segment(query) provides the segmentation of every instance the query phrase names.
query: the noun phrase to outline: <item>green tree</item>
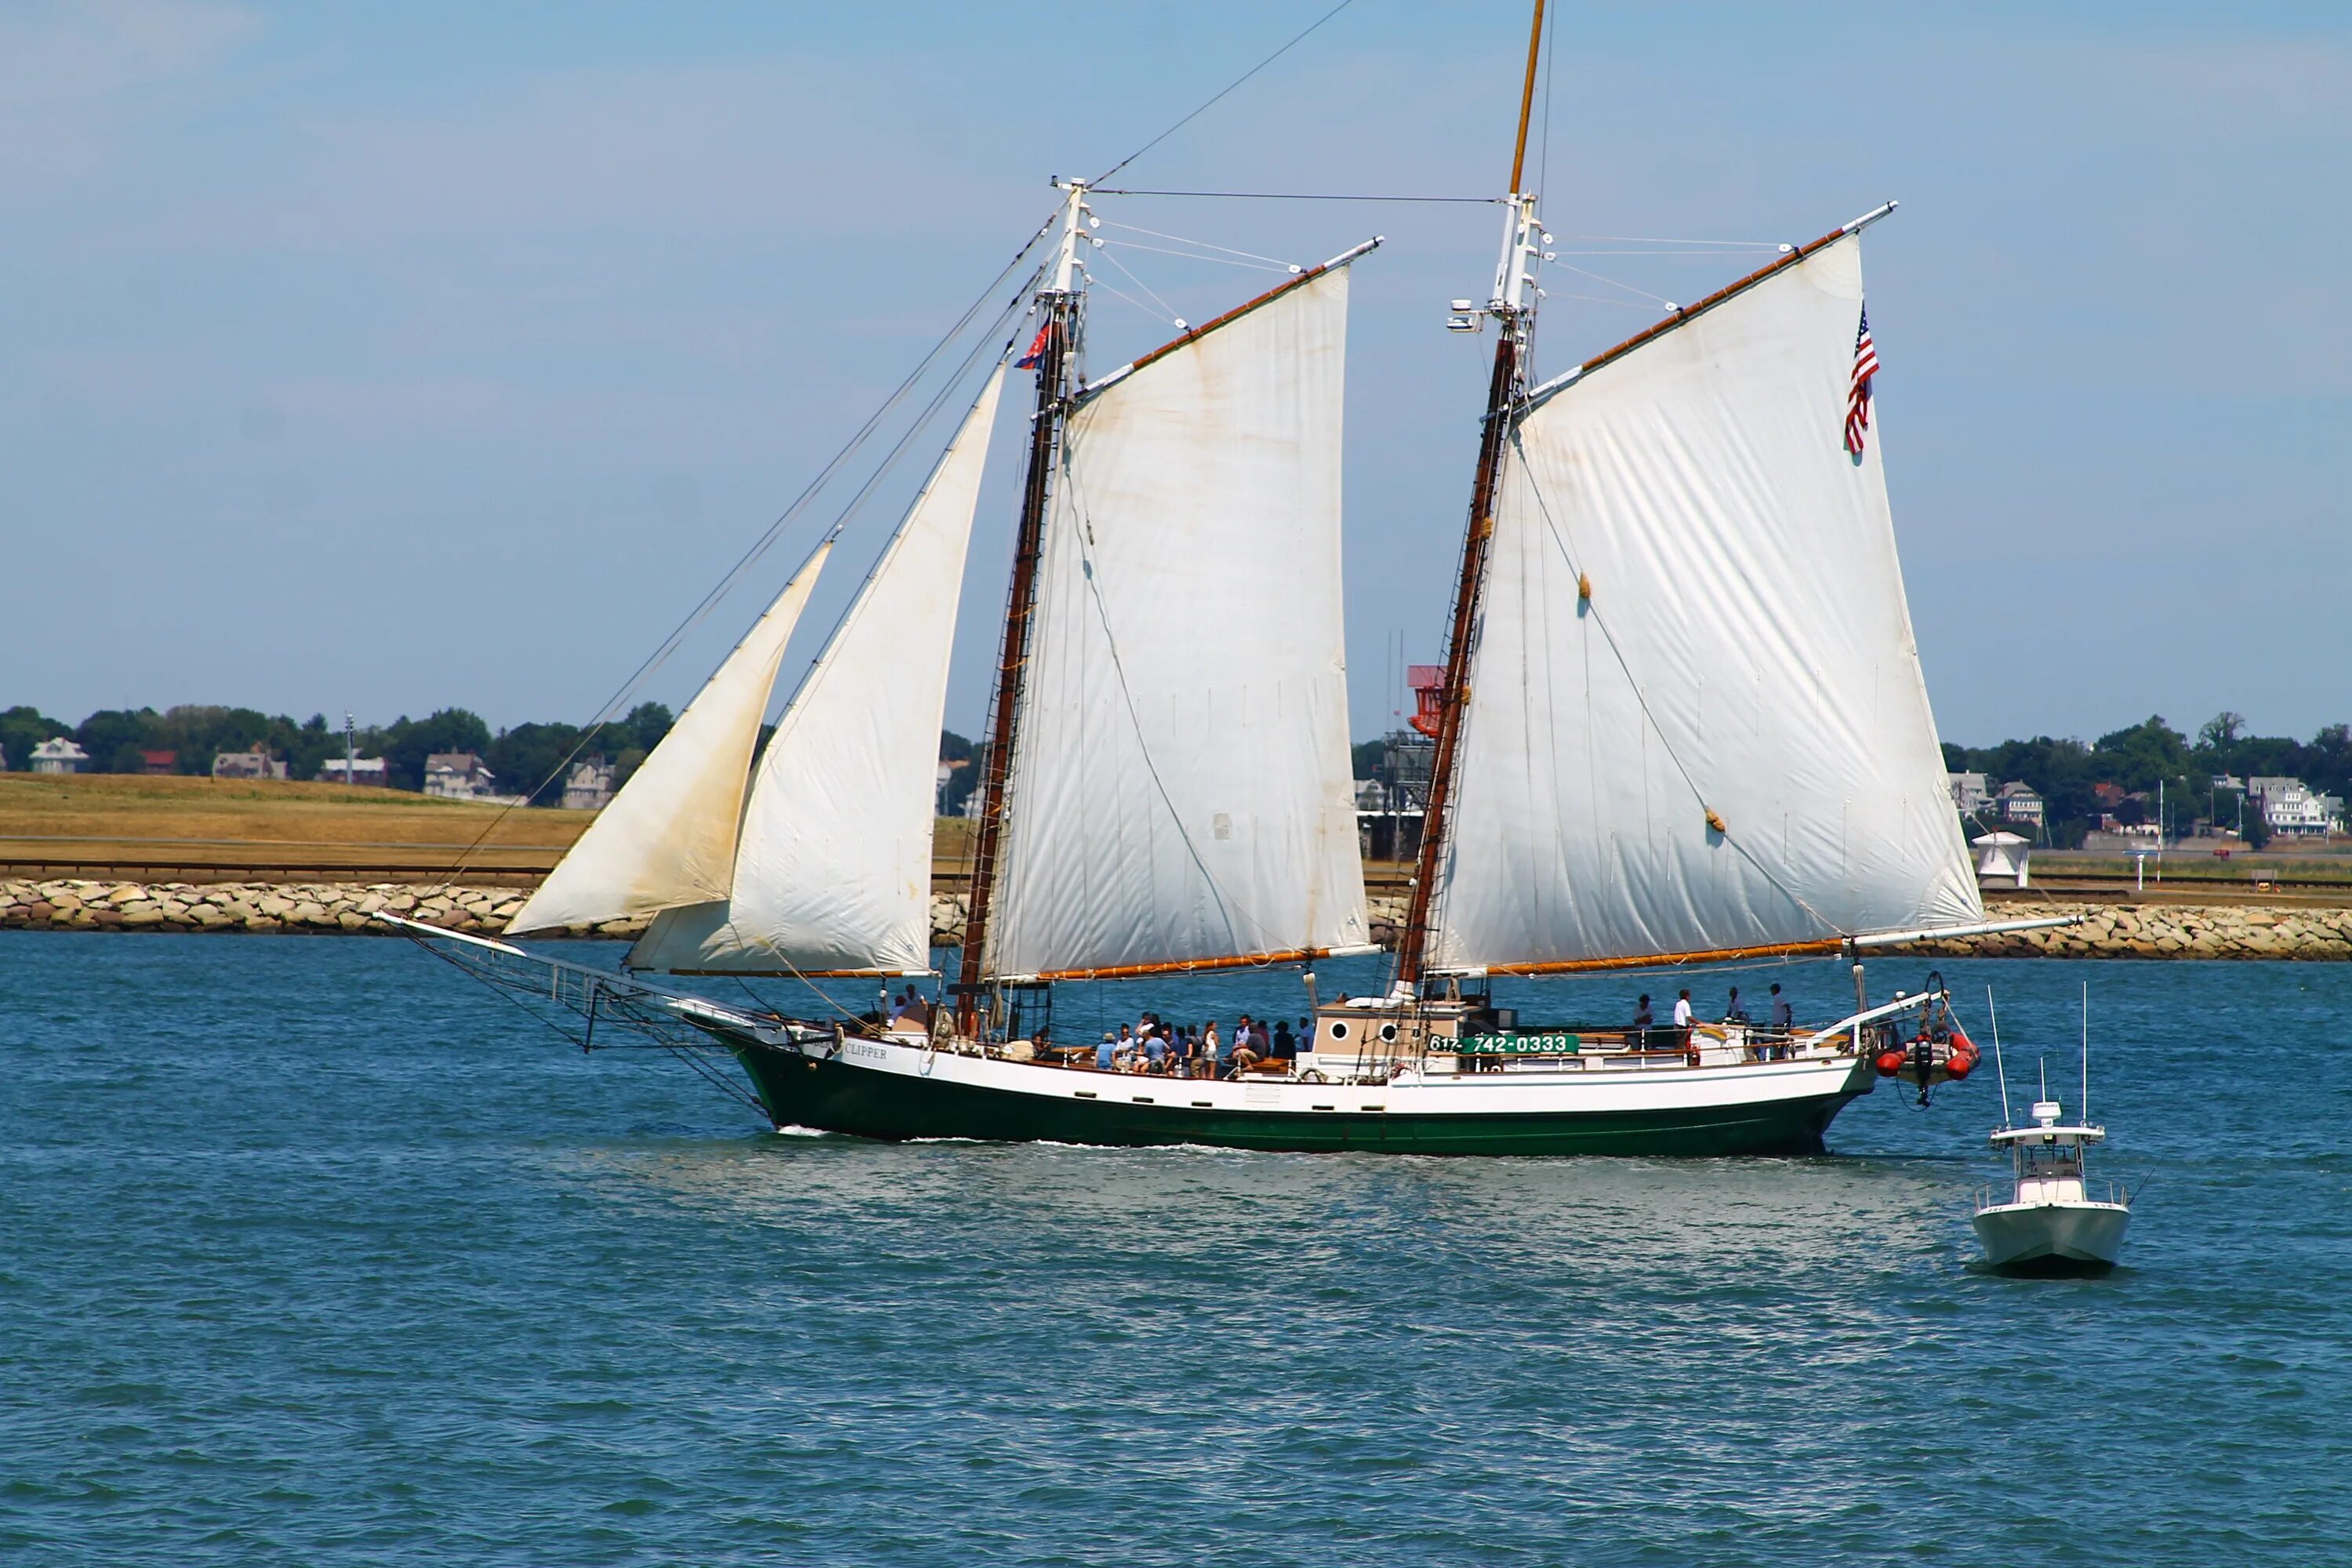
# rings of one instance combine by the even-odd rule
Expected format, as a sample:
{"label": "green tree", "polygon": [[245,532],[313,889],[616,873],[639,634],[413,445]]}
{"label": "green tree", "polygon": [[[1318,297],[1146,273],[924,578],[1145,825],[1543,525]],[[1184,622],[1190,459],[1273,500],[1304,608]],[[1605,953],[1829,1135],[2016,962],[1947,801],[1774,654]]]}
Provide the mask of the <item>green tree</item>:
{"label": "green tree", "polygon": [[500,794],[527,794],[532,805],[559,805],[569,771],[568,761],[583,732],[571,724],[533,722],[501,731],[487,749],[485,759],[497,779]]}
{"label": "green tree", "polygon": [[161,739],[160,718],[152,709],[102,710],[89,715],[73,733],[76,741],[89,754],[92,767],[120,773],[136,773],[143,769],[143,750],[166,749],[170,743]]}
{"label": "green tree", "polygon": [[32,706],[17,705],[0,712],[0,751],[5,751],[8,768],[18,772],[29,770],[32,749],[53,737],[73,735],[75,727],[48,717]]}

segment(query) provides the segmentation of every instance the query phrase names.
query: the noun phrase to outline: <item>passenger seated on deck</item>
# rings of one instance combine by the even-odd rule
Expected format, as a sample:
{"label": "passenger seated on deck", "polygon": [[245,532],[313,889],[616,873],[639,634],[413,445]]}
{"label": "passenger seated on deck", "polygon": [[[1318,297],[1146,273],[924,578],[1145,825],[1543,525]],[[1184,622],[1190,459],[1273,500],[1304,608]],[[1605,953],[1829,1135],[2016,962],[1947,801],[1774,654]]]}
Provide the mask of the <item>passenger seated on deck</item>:
{"label": "passenger seated on deck", "polygon": [[1723,1019],[1724,1023],[1745,1025],[1750,1021],[1748,1013],[1740,1000],[1738,988],[1733,985],[1730,989],[1727,1011]]}
{"label": "passenger seated on deck", "polygon": [[1297,1054],[1297,1042],[1287,1021],[1278,1021],[1275,1026],[1271,1046],[1271,1058],[1279,1061],[1295,1060]]}
{"label": "passenger seated on deck", "polygon": [[914,986],[909,985],[899,1001],[889,1026],[895,1030],[907,1030],[928,1033],[929,1029],[929,1008],[918,998]]}
{"label": "passenger seated on deck", "polygon": [[1168,1045],[1156,1028],[1146,1039],[1144,1049],[1147,1060],[1147,1069],[1155,1075],[1166,1071]]}
{"label": "passenger seated on deck", "polygon": [[1262,1062],[1265,1058],[1261,1048],[1264,1043],[1263,1037],[1253,1029],[1237,1027],[1232,1058],[1232,1076],[1237,1076]]}
{"label": "passenger seated on deck", "polygon": [[1101,1045],[1097,1048],[1096,1066],[1097,1070],[1109,1071],[1114,1069],[1116,1048],[1116,1036],[1106,1030]]}

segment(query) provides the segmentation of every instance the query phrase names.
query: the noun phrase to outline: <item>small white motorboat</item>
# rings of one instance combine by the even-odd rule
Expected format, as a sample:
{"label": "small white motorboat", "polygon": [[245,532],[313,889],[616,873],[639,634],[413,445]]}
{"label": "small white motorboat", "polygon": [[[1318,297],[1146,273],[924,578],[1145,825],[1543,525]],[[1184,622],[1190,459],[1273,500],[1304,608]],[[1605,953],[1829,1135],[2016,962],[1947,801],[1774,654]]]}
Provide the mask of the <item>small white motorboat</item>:
{"label": "small white motorboat", "polygon": [[[2104,1274],[2118,1260],[2129,1218],[2128,1194],[2110,1181],[2095,1196],[2084,1173],[2084,1154],[2088,1146],[2105,1141],[2106,1131],[2080,1114],[2074,1122],[2063,1122],[2063,1107],[2048,1095],[2045,1073],[2041,1097],[2031,1106],[2031,1125],[2006,1124],[1990,1134],[1992,1146],[2008,1148],[2012,1159],[2012,1188],[2005,1202],[1990,1187],[1980,1192],[1972,1221],[1990,1265],[2000,1272],[2043,1275]],[[2085,994],[2083,1106],[2087,1106],[2087,997]],[[2004,1122],[2008,1122],[2005,1073],[2003,1069]],[[1994,1041],[1999,1063],[1998,1022]]]}

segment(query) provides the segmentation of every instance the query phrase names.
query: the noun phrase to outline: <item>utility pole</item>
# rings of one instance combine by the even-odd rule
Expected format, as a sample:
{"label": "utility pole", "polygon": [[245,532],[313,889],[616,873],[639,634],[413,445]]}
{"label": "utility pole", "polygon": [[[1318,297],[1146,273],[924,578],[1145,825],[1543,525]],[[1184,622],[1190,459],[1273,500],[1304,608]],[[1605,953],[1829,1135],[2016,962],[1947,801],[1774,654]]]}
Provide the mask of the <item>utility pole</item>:
{"label": "utility pole", "polygon": [[355,726],[352,713],[347,710],[344,729],[346,742],[346,785],[356,784],[356,774]]}

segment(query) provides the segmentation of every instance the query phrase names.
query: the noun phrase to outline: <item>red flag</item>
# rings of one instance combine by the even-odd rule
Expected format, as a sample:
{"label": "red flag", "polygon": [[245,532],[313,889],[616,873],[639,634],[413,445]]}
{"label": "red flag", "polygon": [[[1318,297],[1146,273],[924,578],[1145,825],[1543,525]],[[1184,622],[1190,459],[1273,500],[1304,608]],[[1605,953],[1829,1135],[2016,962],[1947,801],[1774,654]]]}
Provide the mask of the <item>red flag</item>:
{"label": "red flag", "polygon": [[1051,323],[1041,326],[1026,353],[1015,362],[1014,369],[1034,369],[1039,364],[1051,331]]}

